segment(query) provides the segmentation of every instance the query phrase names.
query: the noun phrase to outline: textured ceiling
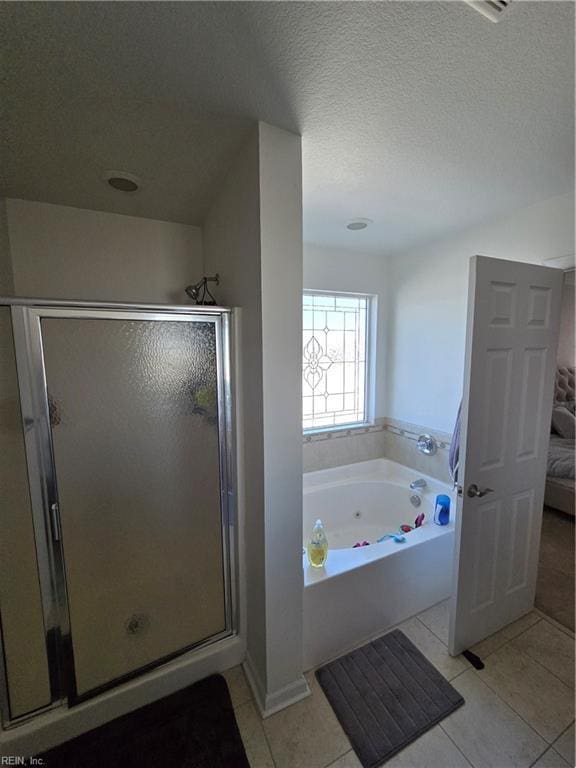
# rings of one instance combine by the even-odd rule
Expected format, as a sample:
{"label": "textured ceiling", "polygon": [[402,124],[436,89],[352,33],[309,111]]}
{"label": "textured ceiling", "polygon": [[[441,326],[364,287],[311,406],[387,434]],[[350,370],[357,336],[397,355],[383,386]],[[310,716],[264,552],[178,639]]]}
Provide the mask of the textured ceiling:
{"label": "textured ceiling", "polygon": [[[499,24],[492,24],[462,2],[430,2],[2,3],[0,10],[6,75],[1,87],[3,139],[2,166],[4,192],[9,195],[200,224],[228,165],[257,118],[303,134],[305,239],[327,245],[387,251],[403,247],[573,189],[574,76],[573,67],[574,3],[516,1]],[[106,168],[130,170],[143,178],[143,189],[131,198],[108,189],[99,176]],[[375,224],[362,232],[347,232],[345,221],[356,216],[372,218]]]}

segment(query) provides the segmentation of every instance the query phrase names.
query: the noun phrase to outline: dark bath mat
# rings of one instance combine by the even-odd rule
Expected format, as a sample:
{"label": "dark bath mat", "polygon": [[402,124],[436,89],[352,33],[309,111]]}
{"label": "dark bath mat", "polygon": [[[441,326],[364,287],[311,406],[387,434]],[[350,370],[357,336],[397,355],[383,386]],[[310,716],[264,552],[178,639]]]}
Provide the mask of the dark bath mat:
{"label": "dark bath mat", "polygon": [[388,634],[318,669],[316,676],[364,768],[374,768],[381,765],[464,703],[463,698],[400,630],[394,630]]}
{"label": "dark bath mat", "polygon": [[46,752],[42,756],[45,768],[166,768],[250,768],[236,722],[226,682],[222,676],[214,675],[178,692],[121,717]]}

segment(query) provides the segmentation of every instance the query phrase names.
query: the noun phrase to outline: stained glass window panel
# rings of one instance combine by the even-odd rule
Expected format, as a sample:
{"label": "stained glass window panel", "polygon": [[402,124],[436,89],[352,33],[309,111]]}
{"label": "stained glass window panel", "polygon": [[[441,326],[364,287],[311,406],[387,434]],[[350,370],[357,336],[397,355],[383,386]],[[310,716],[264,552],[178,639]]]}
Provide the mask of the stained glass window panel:
{"label": "stained glass window panel", "polygon": [[303,295],[303,430],[318,429],[351,424],[365,423],[367,419],[366,386],[367,348],[370,296],[335,295],[308,292]]}

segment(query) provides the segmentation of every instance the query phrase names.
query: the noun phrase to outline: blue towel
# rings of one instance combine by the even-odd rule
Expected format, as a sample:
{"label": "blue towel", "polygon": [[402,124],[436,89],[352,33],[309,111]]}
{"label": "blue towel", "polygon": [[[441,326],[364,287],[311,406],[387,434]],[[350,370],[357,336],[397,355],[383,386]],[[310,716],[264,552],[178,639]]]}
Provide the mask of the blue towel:
{"label": "blue towel", "polygon": [[450,474],[455,484],[457,483],[458,478],[459,460],[460,444],[461,422],[462,401],[461,400],[458,410],[449,451],[448,461]]}

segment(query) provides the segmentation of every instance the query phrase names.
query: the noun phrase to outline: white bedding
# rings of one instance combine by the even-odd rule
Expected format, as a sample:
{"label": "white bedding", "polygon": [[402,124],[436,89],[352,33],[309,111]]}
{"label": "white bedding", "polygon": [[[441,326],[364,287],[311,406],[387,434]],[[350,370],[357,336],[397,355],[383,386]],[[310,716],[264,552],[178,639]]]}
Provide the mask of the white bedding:
{"label": "white bedding", "polygon": [[566,439],[555,435],[551,435],[549,448],[547,470],[547,475],[554,478],[575,479],[575,442],[571,439]]}

